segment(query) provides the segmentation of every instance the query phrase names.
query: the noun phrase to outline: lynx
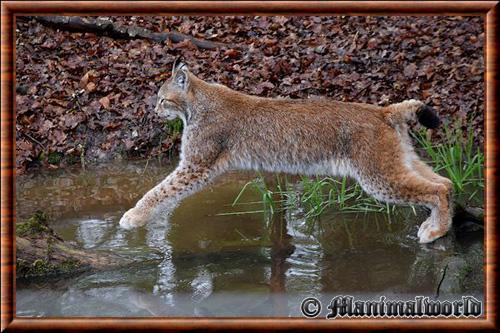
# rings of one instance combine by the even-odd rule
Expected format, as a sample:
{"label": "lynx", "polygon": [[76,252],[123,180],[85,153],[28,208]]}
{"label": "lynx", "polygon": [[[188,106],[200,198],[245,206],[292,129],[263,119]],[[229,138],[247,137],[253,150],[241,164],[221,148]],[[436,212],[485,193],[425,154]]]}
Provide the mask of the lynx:
{"label": "lynx", "polygon": [[198,190],[228,169],[237,169],[312,175],[348,176],[354,178],[366,193],[379,200],[393,203],[423,205],[431,210],[429,218],[422,223],[417,234],[421,243],[428,243],[446,234],[451,225],[451,206],[452,182],[437,174],[417,156],[412,146],[408,132],[408,123],[415,119],[428,128],[436,128],[441,123],[433,109],[416,100],[408,100],[384,107],[360,103],[348,103],[319,98],[302,100],[281,98],[262,98],[241,93],[219,84],[205,82],[192,74],[183,60],[176,60],[173,66],[171,78],[160,87],[155,113],[167,119],[181,118],[184,124],[178,167],[160,183],[144,195],[120,220],[120,225],[126,229],[143,225],[164,205],[169,205],[161,211],[170,212],[183,198]]}

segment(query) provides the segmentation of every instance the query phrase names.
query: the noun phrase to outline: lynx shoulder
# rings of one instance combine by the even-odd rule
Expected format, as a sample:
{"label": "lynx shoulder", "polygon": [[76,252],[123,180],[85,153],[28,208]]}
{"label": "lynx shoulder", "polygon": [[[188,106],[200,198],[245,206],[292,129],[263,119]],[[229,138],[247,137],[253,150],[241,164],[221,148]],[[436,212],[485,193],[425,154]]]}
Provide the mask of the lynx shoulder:
{"label": "lynx shoulder", "polygon": [[183,198],[204,186],[217,176],[230,169],[243,169],[311,175],[344,175],[354,178],[361,186],[365,192],[379,200],[395,203],[422,205],[431,209],[430,217],[419,227],[418,236],[421,243],[430,242],[446,234],[451,224],[450,198],[452,189],[450,180],[435,173],[415,153],[408,135],[407,123],[415,119],[428,127],[433,128],[439,126],[439,118],[431,108],[416,100],[409,100],[383,107],[368,104],[339,102],[327,99],[313,99],[301,100],[264,98],[243,94],[218,84],[207,83],[189,72],[186,64],[176,61],[173,66],[171,78],[160,88],[155,113],[167,119],[181,118],[184,124],[179,165],[166,179],[144,195],[133,208],[126,212],[120,221],[122,227],[133,227],[145,224],[159,206],[171,210]]}

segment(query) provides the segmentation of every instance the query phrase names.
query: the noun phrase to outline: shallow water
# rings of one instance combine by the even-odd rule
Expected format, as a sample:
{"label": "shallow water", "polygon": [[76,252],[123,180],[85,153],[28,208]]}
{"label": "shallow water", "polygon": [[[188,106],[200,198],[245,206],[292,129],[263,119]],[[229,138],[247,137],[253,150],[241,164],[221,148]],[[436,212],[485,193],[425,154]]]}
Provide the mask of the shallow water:
{"label": "shallow water", "polygon": [[[60,170],[19,177],[17,181],[17,218],[21,222],[39,208],[50,215],[52,228],[66,241],[71,241],[84,248],[116,252],[136,259],[136,264],[119,269],[88,273],[73,277],[47,281],[17,281],[16,310],[18,316],[301,316],[300,305],[303,298],[312,296],[320,298],[325,302],[336,295],[355,295],[362,298],[377,299],[382,295],[395,299],[412,299],[416,295],[435,296],[448,258],[467,258],[475,275],[466,279],[459,292],[438,295],[441,299],[472,295],[483,300],[484,273],[482,269],[482,232],[430,245],[419,245],[416,234],[419,225],[425,218],[425,212],[400,209],[390,216],[384,213],[350,214],[327,211],[311,232],[298,210],[276,214],[269,225],[262,213],[234,215],[225,213],[260,209],[260,205],[231,205],[244,184],[256,175],[251,173],[232,172],[222,176],[212,185],[183,201],[170,218],[154,221],[148,226],[128,231],[117,226],[120,216],[146,192],[170,172],[174,166],[160,166],[153,162],[102,165],[86,172],[78,170]],[[258,193],[246,192],[240,200],[244,203],[260,200]],[[470,263],[471,252],[475,259]]]}

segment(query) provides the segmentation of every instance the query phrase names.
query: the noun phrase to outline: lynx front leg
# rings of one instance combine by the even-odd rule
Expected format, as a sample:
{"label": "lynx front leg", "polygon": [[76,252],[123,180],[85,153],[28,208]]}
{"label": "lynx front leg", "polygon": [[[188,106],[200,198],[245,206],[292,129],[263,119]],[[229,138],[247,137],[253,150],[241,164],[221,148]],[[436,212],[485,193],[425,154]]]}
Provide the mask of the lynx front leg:
{"label": "lynx front leg", "polygon": [[210,181],[216,174],[212,168],[190,165],[182,165],[176,169],[164,180],[148,192],[138,201],[136,205],[125,213],[120,221],[120,226],[124,228],[128,229],[144,225],[152,215],[155,209],[160,206],[166,205],[169,213],[183,198],[200,189]]}

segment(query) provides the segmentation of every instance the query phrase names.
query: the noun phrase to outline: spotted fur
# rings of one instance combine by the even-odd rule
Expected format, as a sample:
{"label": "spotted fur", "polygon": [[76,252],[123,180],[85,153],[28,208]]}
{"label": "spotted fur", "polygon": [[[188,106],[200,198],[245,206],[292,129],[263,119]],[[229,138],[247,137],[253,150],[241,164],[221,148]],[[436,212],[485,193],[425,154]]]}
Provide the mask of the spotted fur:
{"label": "spotted fur", "polygon": [[230,169],[254,170],[312,175],[346,175],[357,180],[366,193],[382,201],[423,205],[431,209],[430,217],[421,225],[418,234],[421,243],[430,242],[446,234],[451,224],[450,198],[452,187],[449,180],[434,173],[414,152],[408,134],[407,122],[417,119],[417,114],[424,106],[420,101],[410,100],[384,107],[359,103],[347,103],[323,99],[294,100],[281,98],[273,99],[247,95],[218,84],[204,82],[192,74],[184,63],[176,62],[170,79],[160,88],[156,113],[168,119],[179,117],[184,123],[179,166],[166,179],[144,195],[133,208],[126,212],[120,221],[122,227],[133,227],[145,224],[157,207],[166,207],[161,211],[171,211],[180,200],[207,184],[218,175]]}

